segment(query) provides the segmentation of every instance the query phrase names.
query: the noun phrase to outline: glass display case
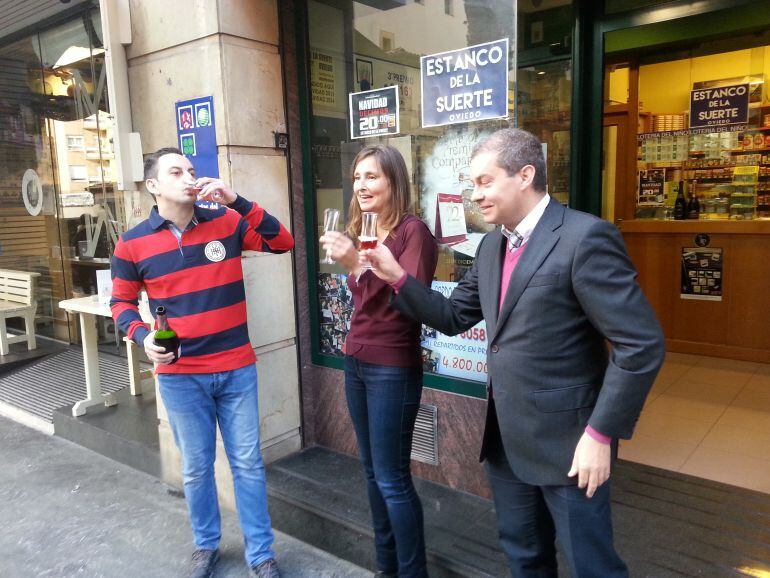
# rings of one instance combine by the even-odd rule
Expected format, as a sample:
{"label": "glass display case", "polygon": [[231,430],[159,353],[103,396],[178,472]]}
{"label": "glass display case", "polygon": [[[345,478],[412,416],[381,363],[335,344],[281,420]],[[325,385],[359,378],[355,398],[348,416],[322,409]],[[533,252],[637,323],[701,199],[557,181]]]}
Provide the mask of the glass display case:
{"label": "glass display case", "polygon": [[[673,208],[681,186],[686,201],[694,196],[699,204],[698,218],[704,220],[746,220],[770,218],[770,105],[760,108],[763,125],[737,131],[689,135],[687,130],[641,133],[638,140],[636,218],[674,219]],[[645,119],[642,124],[659,121]]]}

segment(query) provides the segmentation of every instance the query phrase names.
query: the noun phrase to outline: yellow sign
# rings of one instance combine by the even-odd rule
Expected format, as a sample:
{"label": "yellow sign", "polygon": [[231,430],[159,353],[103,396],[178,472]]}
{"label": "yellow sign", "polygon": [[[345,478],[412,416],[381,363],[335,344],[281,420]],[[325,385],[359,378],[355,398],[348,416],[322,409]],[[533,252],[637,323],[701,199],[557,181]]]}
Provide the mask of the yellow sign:
{"label": "yellow sign", "polygon": [[311,86],[312,102],[314,106],[320,106],[333,107],[336,105],[334,61],[332,56],[313,50],[311,54],[310,69],[311,67]]}

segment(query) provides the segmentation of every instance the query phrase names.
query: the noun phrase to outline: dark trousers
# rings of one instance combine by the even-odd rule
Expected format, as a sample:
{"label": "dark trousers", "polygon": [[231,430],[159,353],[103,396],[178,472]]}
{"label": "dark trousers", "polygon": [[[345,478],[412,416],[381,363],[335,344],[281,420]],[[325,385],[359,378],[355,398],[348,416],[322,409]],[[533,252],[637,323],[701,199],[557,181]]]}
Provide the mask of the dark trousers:
{"label": "dark trousers", "polygon": [[422,371],[421,367],[407,368],[393,367],[364,363],[350,356],[345,357],[345,381],[347,402],[357,438],[360,456],[366,475],[369,500],[372,513],[378,570],[401,577],[427,577],[423,523],[423,510],[411,478],[410,459],[413,432],[422,390]]}
{"label": "dark trousers", "polygon": [[614,549],[610,508],[610,482],[605,482],[590,499],[576,485],[554,486],[534,486],[521,481],[512,470],[504,451],[493,403],[491,399],[490,414],[485,435],[486,469],[491,486],[497,515],[501,546],[508,560],[512,575],[516,578],[554,578],[558,576],[555,543],[557,535],[566,556],[573,578],[628,578],[628,570]]}

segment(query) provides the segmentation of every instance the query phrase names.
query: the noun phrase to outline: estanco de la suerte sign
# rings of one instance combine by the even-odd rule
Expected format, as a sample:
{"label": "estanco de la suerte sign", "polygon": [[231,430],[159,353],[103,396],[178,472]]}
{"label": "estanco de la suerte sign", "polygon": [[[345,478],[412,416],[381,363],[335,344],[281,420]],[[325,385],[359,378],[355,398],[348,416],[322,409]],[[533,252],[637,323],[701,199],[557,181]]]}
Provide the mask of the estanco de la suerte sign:
{"label": "estanco de la suerte sign", "polygon": [[422,109],[422,126],[427,127],[508,117],[508,38],[455,50],[421,57]]}

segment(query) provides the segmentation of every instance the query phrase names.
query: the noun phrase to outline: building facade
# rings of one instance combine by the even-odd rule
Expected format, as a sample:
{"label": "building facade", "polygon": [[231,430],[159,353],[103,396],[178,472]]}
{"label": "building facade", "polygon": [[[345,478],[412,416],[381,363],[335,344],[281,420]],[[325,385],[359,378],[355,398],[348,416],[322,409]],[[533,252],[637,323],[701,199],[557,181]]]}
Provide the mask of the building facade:
{"label": "building facade", "polygon": [[[770,164],[770,99],[764,81],[770,71],[767,2],[610,0],[601,3],[564,0],[227,0],[151,2],[146,0],[0,2],[0,165],[0,267],[41,272],[37,334],[66,342],[78,342],[77,327],[57,305],[62,298],[96,293],[118,235],[146,217],[153,201],[141,187],[141,155],[167,145],[184,145],[178,103],[211,96],[215,133],[214,163],[222,179],[290,225],[298,243],[293,255],[250,255],[243,259],[252,344],[258,356],[264,450],[270,460],[315,444],[352,455],[357,452],[344,398],[341,349],[352,311],[343,270],[320,263],[318,239],[324,208],[347,209],[352,193],[349,164],[362,145],[381,141],[399,147],[410,169],[414,211],[429,224],[442,246],[434,287],[447,293],[471,265],[480,237],[488,230],[470,200],[469,159],[474,142],[500,127],[519,126],[540,136],[547,157],[549,194],[565,204],[603,216],[621,226],[644,287],[665,328],[669,350],[770,363],[768,324],[757,314],[770,269],[759,256],[769,247],[767,168]],[[485,411],[485,329],[483,323],[458,337],[423,330],[425,384],[414,466],[416,474],[466,492],[489,495],[478,456]],[[704,111],[713,117],[740,114],[735,122],[697,124],[691,108],[696,93],[745,86],[745,98],[737,104],[714,96]],[[169,427],[162,418],[160,430],[168,480],[179,479]],[[699,199],[698,219],[673,219],[679,193]],[[371,92],[390,100],[373,119],[359,103]],[[115,342],[114,328],[106,319],[99,331],[104,345]],[[437,73],[437,62],[453,62],[453,75]]]}

